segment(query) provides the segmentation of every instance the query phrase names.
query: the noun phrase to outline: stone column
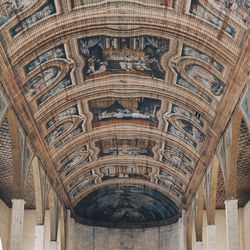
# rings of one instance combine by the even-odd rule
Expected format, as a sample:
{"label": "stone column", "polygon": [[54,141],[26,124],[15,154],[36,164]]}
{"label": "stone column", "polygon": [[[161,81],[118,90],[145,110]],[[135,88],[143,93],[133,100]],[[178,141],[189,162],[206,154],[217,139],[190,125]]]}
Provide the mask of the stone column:
{"label": "stone column", "polygon": [[184,211],[182,213],[182,218],[179,218],[178,223],[179,230],[178,228],[179,234],[179,250],[186,250],[187,248],[187,237],[185,225],[186,215]]}
{"label": "stone column", "polygon": [[58,242],[56,241],[50,241],[50,250],[58,250]]}
{"label": "stone column", "polygon": [[207,225],[207,250],[216,250],[216,225]]}
{"label": "stone column", "polygon": [[227,239],[227,249],[230,250],[239,250],[240,248],[239,232],[238,217],[238,208],[237,204],[238,200],[235,199],[225,200],[226,219],[226,223]]}
{"label": "stone column", "polygon": [[198,240],[195,244],[195,249],[198,250],[203,250],[203,242],[199,241]]}
{"label": "stone column", "polygon": [[24,207],[25,201],[22,199],[13,199],[12,202],[11,221],[10,243],[10,250],[21,250],[22,248],[23,231],[24,211]]}
{"label": "stone column", "polygon": [[44,250],[44,234],[45,232],[44,225],[36,225],[35,228],[35,241],[34,246],[35,244],[34,250]]}

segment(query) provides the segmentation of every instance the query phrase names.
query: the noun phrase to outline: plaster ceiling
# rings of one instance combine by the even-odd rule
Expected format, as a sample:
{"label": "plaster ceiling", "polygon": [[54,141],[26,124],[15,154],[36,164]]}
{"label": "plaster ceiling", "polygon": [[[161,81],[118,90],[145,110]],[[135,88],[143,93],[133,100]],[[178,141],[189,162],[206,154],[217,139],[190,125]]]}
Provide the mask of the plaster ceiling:
{"label": "plaster ceiling", "polygon": [[[246,38],[246,31],[249,26],[249,11],[250,5],[248,1],[173,1],[156,0],[152,1],[91,1],[83,0],[43,1],[21,1],[1,3],[0,22],[1,28],[1,54],[6,66],[5,80],[16,107],[16,111],[44,165],[51,177],[65,205],[78,213],[80,204],[94,206],[88,196],[98,200],[98,195],[105,193],[105,200],[112,199],[108,194],[114,185],[125,188],[134,195],[133,188],[143,187],[146,191],[142,191],[141,197],[151,192],[163,196],[176,206],[175,213],[159,218],[166,219],[177,214],[179,210],[188,205],[207,167],[216,148],[221,135],[243,90],[247,71],[247,61],[246,47],[250,40]],[[103,211],[112,205],[97,201],[99,208]],[[136,205],[133,211],[138,215],[133,222],[140,222],[139,209]],[[114,213],[118,213],[119,207],[112,204]],[[131,197],[130,204],[135,204],[136,197]],[[115,222],[124,222],[124,217],[120,217]],[[158,220],[157,215],[146,221]],[[118,190],[114,188],[115,198]]]}

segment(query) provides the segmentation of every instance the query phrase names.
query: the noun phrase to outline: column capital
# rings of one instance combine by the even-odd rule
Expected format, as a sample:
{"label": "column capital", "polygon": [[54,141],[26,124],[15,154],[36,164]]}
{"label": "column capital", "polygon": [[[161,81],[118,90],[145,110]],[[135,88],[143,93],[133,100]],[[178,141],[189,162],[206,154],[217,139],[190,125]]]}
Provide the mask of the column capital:
{"label": "column capital", "polygon": [[229,198],[225,200],[224,203],[225,205],[234,204],[235,205],[236,204],[237,206],[238,202],[238,199],[233,198]]}

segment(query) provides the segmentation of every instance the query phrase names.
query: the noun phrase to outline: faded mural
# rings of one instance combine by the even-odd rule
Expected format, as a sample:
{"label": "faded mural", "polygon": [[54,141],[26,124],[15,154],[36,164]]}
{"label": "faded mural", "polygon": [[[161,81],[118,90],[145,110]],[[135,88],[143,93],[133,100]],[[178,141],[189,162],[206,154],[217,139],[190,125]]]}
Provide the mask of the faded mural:
{"label": "faded mural", "polygon": [[202,91],[200,90],[195,86],[188,81],[183,78],[178,74],[176,82],[177,85],[181,86],[198,95],[202,98],[209,103],[212,103],[212,99]]}
{"label": "faded mural", "polygon": [[114,73],[126,73],[136,74],[144,76],[148,76],[160,79],[164,79],[164,71],[160,64],[160,57],[169,50],[169,41],[163,38],[151,36],[125,37],[117,37],[97,36],[95,37],[90,37],[79,40],[79,49],[81,54],[85,60],[85,66],[83,70],[85,79],[87,79],[99,75],[104,75]]}
{"label": "faded mural", "polygon": [[241,105],[241,109],[246,118],[249,124],[250,122],[250,90],[247,89],[242,100]]}
{"label": "faded mural", "polygon": [[56,123],[66,118],[68,118],[72,116],[79,116],[79,113],[77,105],[70,107],[64,110],[55,116],[47,122],[45,126],[47,127],[45,128],[50,128],[52,126]]}
{"label": "faded mural", "polygon": [[98,147],[100,151],[99,152],[98,157],[102,157],[112,155],[143,155],[153,157],[153,153],[152,148],[157,144],[153,141],[144,139],[125,139],[109,138],[111,139],[107,139],[95,142],[96,147]]}
{"label": "faded mural", "polygon": [[30,98],[36,95],[41,91],[47,87],[51,84],[58,74],[58,68],[56,67],[50,67],[40,72],[37,76],[33,78],[22,86],[24,93],[27,98]]}
{"label": "faded mural", "polygon": [[179,188],[181,190],[185,187],[183,183],[176,177],[168,173],[162,169],[161,168],[159,175],[157,176],[159,180],[165,183],[165,184],[174,185],[174,186]]}
{"label": "faded mural", "polygon": [[26,74],[27,74],[37,68],[44,63],[51,60],[61,58],[66,58],[65,50],[64,49],[64,45],[60,45],[56,47],[55,47],[39,56],[35,59],[30,62],[26,65],[25,64],[24,70]]}
{"label": "faded mural", "polygon": [[[224,27],[224,23],[222,19],[220,19],[214,15],[210,12],[204,7],[199,3],[199,0],[192,0],[191,3],[190,9],[190,13],[191,13],[213,24],[221,28]],[[232,27],[228,25],[226,25],[224,29],[226,33],[232,36],[236,35],[235,34],[235,29]]]}
{"label": "faded mural", "polygon": [[207,70],[201,66],[194,64],[190,64],[185,69],[189,76],[193,78],[196,82],[200,84],[207,89],[214,95],[216,96],[220,96],[223,93],[225,85],[223,82]]}
{"label": "faded mural", "polygon": [[[43,19],[44,18],[53,14],[57,12],[56,11],[55,5],[53,0],[49,0],[48,2],[38,9],[38,10],[28,17],[27,17],[21,21],[16,25],[12,28],[11,27],[11,32],[13,36],[17,35],[17,34],[26,29],[33,24]],[[19,7],[18,8],[19,10]]]}
{"label": "faded mural", "polygon": [[66,88],[72,85],[71,78],[70,79],[70,74],[67,74],[63,80],[62,80],[53,87],[40,97],[36,100],[36,102],[39,106],[40,105],[48,99],[54,95],[60,92]]}
{"label": "faded mural", "polygon": [[162,154],[161,162],[165,163],[174,168],[175,169],[176,169],[186,176],[187,175],[192,175],[194,171],[194,164],[192,160],[188,157],[183,152],[178,149],[173,147],[166,144],[164,147],[164,149],[161,154]]}
{"label": "faded mural", "polygon": [[81,217],[95,221],[117,223],[126,223],[149,222],[158,221],[170,218],[178,214],[178,209],[175,203],[163,194],[156,190],[151,189],[143,185],[121,184],[117,185],[111,185],[94,191],[83,198],[74,208],[77,215]]}
{"label": "faded mural", "polygon": [[210,56],[201,51],[196,49],[192,47],[187,45],[183,45],[182,54],[182,56],[188,56],[193,57],[195,58],[203,61],[210,64],[211,65],[217,70],[220,72],[222,72],[224,68],[220,63]]}
{"label": "faded mural", "polygon": [[102,180],[103,181],[115,178],[127,178],[140,179],[149,181],[150,179],[149,175],[152,171],[152,168],[148,167],[140,166],[107,166],[101,168],[100,171],[103,175]]}
{"label": "faded mural", "polygon": [[100,98],[102,99],[92,100],[88,102],[90,111],[93,115],[92,123],[93,127],[96,127],[112,123],[119,122],[122,120],[126,120],[126,122],[135,123],[157,127],[158,123],[157,113],[159,110],[161,105],[161,101],[156,99],[148,98]]}
{"label": "faded mural", "polygon": [[3,116],[5,113],[7,109],[8,105],[8,104],[1,91],[0,92],[0,122],[2,121],[3,117]]}

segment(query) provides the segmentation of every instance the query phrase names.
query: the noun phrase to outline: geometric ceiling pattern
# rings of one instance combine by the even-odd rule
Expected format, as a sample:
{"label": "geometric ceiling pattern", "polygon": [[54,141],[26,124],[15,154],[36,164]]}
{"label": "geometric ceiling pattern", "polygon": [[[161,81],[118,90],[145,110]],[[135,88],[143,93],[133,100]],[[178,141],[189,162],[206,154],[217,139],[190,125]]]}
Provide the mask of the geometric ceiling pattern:
{"label": "geometric ceiling pattern", "polygon": [[[86,0],[50,1],[25,1],[5,2],[0,5],[1,58],[6,62],[6,68],[2,68],[4,79],[15,104],[16,111],[26,130],[33,139],[33,144],[65,205],[84,217],[106,219],[110,222],[145,222],[173,217],[178,214],[178,210],[187,207],[204,174],[219,141],[219,136],[225,128],[243,90],[247,71],[247,56],[244,50],[243,39],[247,31],[250,5],[249,1],[215,1],[211,0],[171,1],[156,0],[152,1],[92,1]],[[150,201],[145,205],[136,203],[139,196]],[[90,209],[95,206],[99,207],[95,210]],[[151,212],[151,217],[146,210]],[[110,194],[109,198],[103,198]]]}

